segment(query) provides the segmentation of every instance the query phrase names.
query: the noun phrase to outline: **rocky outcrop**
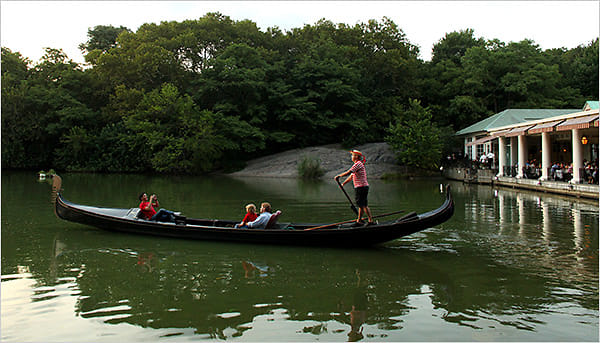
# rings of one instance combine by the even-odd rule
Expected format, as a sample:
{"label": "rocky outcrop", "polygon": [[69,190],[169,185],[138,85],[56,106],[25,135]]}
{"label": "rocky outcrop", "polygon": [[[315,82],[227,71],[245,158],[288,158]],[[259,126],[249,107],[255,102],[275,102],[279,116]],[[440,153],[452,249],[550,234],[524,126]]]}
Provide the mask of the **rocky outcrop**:
{"label": "rocky outcrop", "polygon": [[[339,145],[325,145],[300,149],[296,149],[256,159],[249,161],[245,169],[229,174],[233,176],[278,177],[298,177],[298,165],[306,156],[319,160],[321,168],[325,171],[323,178],[332,178],[337,174],[346,170],[352,165],[351,156],[348,149],[344,149]],[[365,156],[367,160],[367,173],[369,178],[381,178],[385,175],[393,175],[406,173],[406,168],[397,165],[395,155],[387,143],[370,143],[353,148],[361,151]]]}

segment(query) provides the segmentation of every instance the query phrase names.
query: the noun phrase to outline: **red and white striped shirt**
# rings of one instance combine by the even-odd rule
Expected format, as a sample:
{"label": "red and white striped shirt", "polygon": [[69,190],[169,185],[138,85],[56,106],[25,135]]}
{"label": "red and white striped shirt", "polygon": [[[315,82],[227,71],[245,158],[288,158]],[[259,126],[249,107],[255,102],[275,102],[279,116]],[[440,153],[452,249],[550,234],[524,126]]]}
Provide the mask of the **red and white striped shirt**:
{"label": "red and white striped shirt", "polygon": [[352,177],[354,186],[354,188],[369,186],[367,179],[366,170],[366,169],[362,161],[358,161],[354,163],[354,165],[349,169],[352,173]]}

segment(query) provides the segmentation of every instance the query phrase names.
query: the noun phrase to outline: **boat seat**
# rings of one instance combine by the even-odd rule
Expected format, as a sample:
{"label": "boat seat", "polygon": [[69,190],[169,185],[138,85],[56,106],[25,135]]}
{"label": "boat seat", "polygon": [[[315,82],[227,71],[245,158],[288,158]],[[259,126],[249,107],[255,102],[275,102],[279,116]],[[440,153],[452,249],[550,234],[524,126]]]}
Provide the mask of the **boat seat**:
{"label": "boat seat", "polygon": [[266,230],[273,229],[273,228],[277,222],[278,218],[282,213],[282,212],[278,210],[273,214],[271,216],[265,227]]}

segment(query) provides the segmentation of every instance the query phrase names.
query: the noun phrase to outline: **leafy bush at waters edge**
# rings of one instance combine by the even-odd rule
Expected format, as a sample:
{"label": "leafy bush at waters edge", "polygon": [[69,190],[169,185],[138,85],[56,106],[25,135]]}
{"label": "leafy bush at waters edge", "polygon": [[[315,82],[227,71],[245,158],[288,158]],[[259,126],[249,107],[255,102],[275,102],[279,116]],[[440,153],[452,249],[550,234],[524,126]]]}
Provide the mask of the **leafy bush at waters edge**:
{"label": "leafy bush at waters edge", "polygon": [[302,160],[298,166],[298,174],[301,178],[306,179],[317,179],[324,175],[324,170],[320,166],[320,161],[318,158],[314,158],[310,156],[304,156]]}

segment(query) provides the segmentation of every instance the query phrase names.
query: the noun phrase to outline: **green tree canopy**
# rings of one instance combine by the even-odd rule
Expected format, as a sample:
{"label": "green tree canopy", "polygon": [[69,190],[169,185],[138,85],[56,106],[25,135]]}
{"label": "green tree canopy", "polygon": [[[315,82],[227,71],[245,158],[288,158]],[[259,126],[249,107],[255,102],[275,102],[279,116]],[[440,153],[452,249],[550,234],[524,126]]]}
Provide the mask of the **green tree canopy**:
{"label": "green tree canopy", "polygon": [[250,20],[238,21],[220,13],[208,13],[198,19],[143,24],[135,32],[126,28],[100,25],[88,30],[88,39],[80,45],[88,63],[84,67],[74,62],[59,49],[48,48],[43,58],[35,63],[2,46],[2,165],[6,168],[55,169],[116,172],[200,173],[214,170],[239,168],[247,159],[288,149],[340,142],[346,146],[380,141],[385,137],[396,146],[405,164],[432,168],[441,150],[448,151],[452,132],[508,108],[579,108],[585,100],[596,100],[598,93],[598,39],[574,49],[543,50],[531,40],[509,43],[477,37],[472,29],[447,33],[434,46],[431,62],[419,60],[419,51],[399,26],[386,17],[353,25],[337,24],[325,19],[286,31],[273,27],[262,31]]}
{"label": "green tree canopy", "polygon": [[429,110],[422,107],[420,101],[411,99],[407,108],[398,110],[395,122],[391,123],[388,130],[388,135],[385,139],[390,145],[395,152],[401,164],[414,167],[428,169],[435,168],[440,164],[442,150],[441,131],[432,121],[432,116]]}

